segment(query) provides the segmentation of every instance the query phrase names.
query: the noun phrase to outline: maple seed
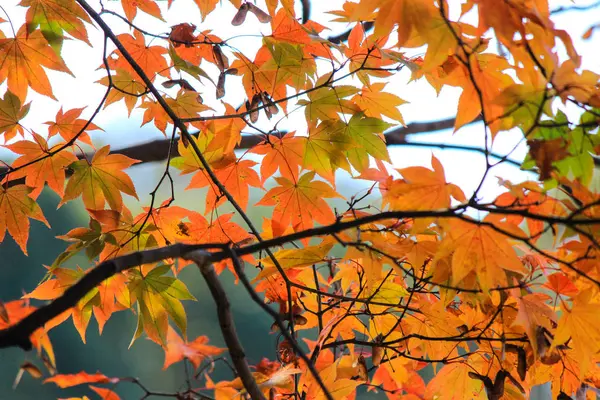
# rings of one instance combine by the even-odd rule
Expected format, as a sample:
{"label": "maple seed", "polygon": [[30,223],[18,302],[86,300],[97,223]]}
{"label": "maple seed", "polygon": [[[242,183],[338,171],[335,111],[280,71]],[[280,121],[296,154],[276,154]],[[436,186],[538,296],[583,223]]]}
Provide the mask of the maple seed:
{"label": "maple seed", "polygon": [[171,88],[177,85],[179,85],[182,89],[189,90],[196,92],[196,91],[187,80],[183,79],[176,79],[172,80],[168,80],[162,83],[163,86],[167,88]]}
{"label": "maple seed", "polygon": [[223,53],[220,47],[220,45],[213,45],[212,48],[214,59],[217,66],[221,72],[225,71],[225,69],[229,68],[229,62],[227,58]]}
{"label": "maple seed", "polygon": [[372,347],[372,363],[375,367],[379,366],[383,357],[384,353],[384,349],[381,345],[381,344],[383,340],[383,336],[384,335],[380,334],[374,339]]}
{"label": "maple seed", "polygon": [[257,109],[259,106],[261,102],[261,98],[260,94],[255,94],[252,98],[252,100],[249,107],[249,110],[252,110],[250,114],[250,119],[252,123],[256,123],[258,120],[259,116],[259,112]]}
{"label": "maple seed", "polygon": [[357,369],[357,376],[356,376],[352,378],[358,380],[363,381],[368,381],[368,371],[365,358],[361,353],[354,365]]}
{"label": "maple seed", "polygon": [[232,25],[237,26],[243,24],[246,18],[247,14],[249,10],[249,4],[247,3],[243,3],[238,10],[231,22]]}
{"label": "maple seed", "polygon": [[266,13],[252,3],[245,3],[248,5],[249,11],[253,13],[261,23],[269,23],[271,20],[271,16]]}

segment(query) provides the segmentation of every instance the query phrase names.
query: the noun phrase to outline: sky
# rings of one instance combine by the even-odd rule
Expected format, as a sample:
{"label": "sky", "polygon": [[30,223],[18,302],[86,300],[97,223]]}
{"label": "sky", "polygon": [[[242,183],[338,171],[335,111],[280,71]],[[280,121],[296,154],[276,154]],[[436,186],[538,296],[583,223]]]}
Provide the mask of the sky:
{"label": "sky", "polygon": [[[102,35],[100,30],[88,25],[91,47],[81,41],[71,40],[64,42],[63,57],[75,76],[48,70],[58,102],[41,96],[31,91],[28,100],[35,100],[35,115],[30,114],[23,122],[37,132],[46,133],[45,121],[52,120],[62,105],[64,110],[86,106],[83,116],[89,116],[103,96],[105,87],[95,82],[103,77],[102,60]],[[229,23],[237,10],[226,0],[203,22],[197,9],[190,0],[176,0],[168,10],[166,1],[159,3],[167,24],[140,11],[134,22],[137,26],[157,34],[168,34],[170,26],[184,22],[193,23],[201,30],[212,28],[214,33],[223,39],[234,38],[227,42],[252,57],[261,42],[258,38],[262,34],[270,34],[269,24],[261,24],[250,14],[243,25],[236,27]],[[455,115],[460,89],[445,87],[438,96],[424,79],[410,83],[410,71],[406,68],[390,79],[386,88],[408,102],[399,108],[407,123],[444,119]],[[444,165],[448,181],[459,185],[468,196],[477,186],[485,168],[485,161],[482,155],[462,151],[438,150],[392,146],[389,150],[394,168],[416,165],[429,166],[432,152]],[[143,111],[134,111],[129,118],[123,103],[119,102],[106,108],[94,122],[106,131],[94,132],[92,136],[97,148],[107,143],[117,148],[164,137],[151,123],[140,129]],[[580,39],[585,30],[600,19],[594,12],[573,12],[562,14],[556,19],[558,28],[568,29],[584,59],[584,67],[600,72],[600,58],[588,56],[598,51],[593,47],[594,39],[586,41]],[[472,124],[454,133],[450,130],[416,136],[412,139],[420,142],[445,143],[483,147],[484,128],[482,124]],[[510,165],[501,165],[493,169],[482,189],[483,198],[488,200],[502,191],[494,177],[499,176],[516,182],[537,177]],[[335,18],[323,9],[341,9],[342,0],[312,1],[311,19],[333,29],[321,36],[334,35],[347,29],[347,24],[328,22]],[[521,160],[526,154],[527,150],[519,131],[515,130],[498,135],[492,150],[503,154],[515,148],[511,158]],[[230,76],[227,80],[225,101],[237,107],[244,97],[239,78]],[[25,9],[18,6],[18,0],[3,0],[2,5],[9,13],[14,25],[18,27],[24,21]],[[292,113],[280,126],[301,130],[305,126],[303,109]],[[154,183],[143,178],[139,184],[135,176],[144,177],[150,166],[136,166],[131,172],[136,184],[142,186],[141,193],[149,191]],[[127,26],[115,16],[104,14],[104,19],[116,33],[128,32]],[[352,181],[342,173],[338,182],[352,191],[369,186],[369,182]],[[215,104],[214,87],[206,80],[200,90],[206,104]],[[123,14],[119,1],[104,0],[105,8]],[[211,65],[203,64],[203,69],[216,80],[219,71]],[[407,57],[424,55],[424,49],[413,49],[406,52]],[[551,9],[572,3],[569,1],[551,1]],[[12,158],[10,152],[1,148],[0,156],[3,161]],[[7,36],[11,35],[9,24],[5,23],[0,26]],[[268,130],[270,126],[263,116],[259,123]],[[454,10],[461,5],[459,1],[449,0]],[[99,1],[90,0],[90,4],[99,9]],[[266,9],[264,2],[258,1],[258,6]],[[349,81],[360,87],[358,79]],[[0,86],[0,93],[4,92],[5,84]],[[295,109],[291,101],[289,110]],[[590,2],[576,2],[583,5]]]}

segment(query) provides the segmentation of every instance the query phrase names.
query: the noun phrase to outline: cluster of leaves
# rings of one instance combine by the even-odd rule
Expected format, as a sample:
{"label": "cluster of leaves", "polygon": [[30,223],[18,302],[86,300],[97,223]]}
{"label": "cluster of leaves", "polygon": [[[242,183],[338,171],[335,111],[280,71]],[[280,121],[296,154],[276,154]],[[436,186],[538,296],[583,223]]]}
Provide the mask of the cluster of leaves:
{"label": "cluster of leaves", "polygon": [[[84,0],[21,0],[27,16],[22,27],[0,18],[0,133],[16,160],[4,163],[0,193],[0,241],[8,232],[26,254],[31,218],[48,224],[36,200],[46,185],[66,203],[80,197],[89,214],[90,224],[58,236],[69,243],[34,291],[0,306],[0,347],[29,343],[37,349],[54,383],[63,388],[87,383],[102,399],[118,399],[113,385],[128,381],[153,394],[133,378],[110,378],[101,374],[59,375],[47,332],[71,317],[83,341],[92,314],[101,330],[114,312],[132,309],[139,320],[132,341],[144,335],[165,349],[165,367],[187,359],[197,371],[197,385],[172,397],[229,399],[250,394],[267,398],[354,399],[359,386],[382,392],[390,399],[525,399],[535,385],[550,382],[554,398],[595,398],[594,389],[600,388],[600,319],[596,312],[600,303],[600,195],[592,189],[595,161],[600,149],[600,74],[584,69],[569,33],[556,28],[547,1],[465,0],[460,6],[432,0],[364,0],[344,3],[342,9],[330,11],[335,21],[351,25],[345,42],[323,38],[324,26],[297,14],[292,0],[267,0],[265,5],[236,0],[222,5],[236,27],[255,17],[266,31],[255,54],[240,51],[232,43],[188,22],[176,24],[165,35],[134,24],[140,12],[164,21],[161,9],[155,0],[121,0],[122,13],[90,5]],[[461,88],[454,130],[480,119],[487,168],[476,190],[469,194],[446,179],[443,165],[432,155],[431,168],[418,166],[392,170],[384,132],[405,120],[397,108],[405,103],[387,83],[392,76],[408,69],[411,80],[425,80],[439,92],[446,86]],[[166,251],[158,262],[143,262],[145,252],[179,243],[207,250],[219,273],[233,273],[273,320],[273,330],[283,336],[278,346],[248,373],[235,347],[215,348],[204,335],[189,341],[184,300],[195,300],[177,274],[194,259]],[[135,216],[123,203],[123,193],[138,200],[135,185],[125,170],[139,162],[106,146],[87,153],[95,145],[88,132],[101,130],[93,118],[115,102],[168,136],[165,170],[143,211]],[[103,32],[105,45],[93,44],[102,53],[105,94],[91,115],[83,118],[84,108],[60,109],[43,134],[32,130],[36,107],[46,106],[33,92],[57,100],[46,70],[72,73],[62,57],[65,38],[90,43],[87,31],[92,25]],[[538,173],[539,179],[516,183],[500,178],[504,192],[489,203],[480,202],[481,188],[497,166],[510,160],[510,152],[492,162],[491,146],[499,137],[517,128],[530,151],[521,168]],[[336,176],[343,172],[373,184],[367,194],[347,199],[347,210],[333,209],[328,199],[344,198],[336,189]],[[187,197],[207,188],[202,211],[178,206],[173,171],[191,175]],[[209,375],[214,356],[228,357],[237,361],[231,381],[214,382]],[[273,211],[259,229],[248,217],[250,188],[265,192],[254,206]],[[195,0],[207,28],[218,0]],[[90,259],[89,269],[69,269],[64,262],[83,251]],[[303,110],[306,127],[287,132],[277,129]],[[221,100],[236,81],[244,87],[233,105]],[[128,22],[129,32],[114,32],[105,20],[112,18]],[[435,377],[426,383],[419,371],[433,363]],[[171,196],[161,202],[156,193],[163,184],[171,187]],[[424,57],[407,58],[405,51],[426,46]],[[138,263],[119,264],[124,254],[139,253]],[[223,296],[202,267],[218,305]],[[259,140],[244,152],[238,152],[248,134]],[[241,264],[256,266],[257,276],[250,282]],[[42,370],[27,362],[22,369],[40,377]],[[116,265],[110,273],[93,275],[105,265]],[[31,300],[50,301],[35,312]],[[21,329],[27,336],[17,340],[8,334]],[[225,339],[236,334],[222,324]],[[379,192],[380,207],[365,207],[376,199]],[[98,275],[91,290],[80,290]],[[212,87],[202,95],[195,88]],[[227,203],[235,212],[222,212]]]}

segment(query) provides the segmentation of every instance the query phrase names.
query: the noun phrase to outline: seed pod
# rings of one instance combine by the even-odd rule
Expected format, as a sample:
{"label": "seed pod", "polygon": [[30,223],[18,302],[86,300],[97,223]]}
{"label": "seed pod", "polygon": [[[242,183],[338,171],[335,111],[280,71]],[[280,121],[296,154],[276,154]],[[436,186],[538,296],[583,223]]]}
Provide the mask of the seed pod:
{"label": "seed pod", "polygon": [[381,343],[383,339],[383,337],[380,333],[375,339],[372,346],[372,363],[375,367],[379,366],[383,357],[384,352],[384,348],[380,346]]}
{"label": "seed pod", "polygon": [[367,368],[365,359],[363,355],[362,354],[358,356],[357,365],[357,380],[366,381],[368,381],[368,370]]}
{"label": "seed pod", "polygon": [[222,98],[225,94],[225,80],[226,74],[222,71],[219,76],[218,81],[216,87],[216,98],[218,99]]}
{"label": "seed pod", "polygon": [[173,86],[178,85],[182,88],[186,90],[196,91],[187,80],[183,79],[174,79],[172,80],[168,80],[162,83],[163,87],[170,88],[175,87]]}
{"label": "seed pod", "polygon": [[247,3],[243,3],[238,10],[231,22],[232,25],[237,26],[241,25],[245,21],[247,13],[249,10],[249,4]]}
{"label": "seed pod", "polygon": [[213,51],[213,55],[217,66],[221,72],[225,71],[229,66],[229,63],[227,58],[223,53],[219,45],[213,45],[212,49]]}
{"label": "seed pod", "polygon": [[248,5],[248,10],[254,14],[261,23],[269,23],[271,20],[271,16],[263,11],[259,8],[253,4],[249,3],[244,3]]}
{"label": "seed pod", "polygon": [[278,108],[274,102],[273,102],[271,97],[269,96],[267,92],[263,92],[263,94],[267,101],[266,105],[270,112],[274,115],[278,113]]}
{"label": "seed pod", "polygon": [[252,98],[252,99],[249,110],[252,110],[250,114],[250,119],[252,123],[256,123],[259,117],[259,113],[257,109],[260,104],[261,100],[259,95],[255,94]]}
{"label": "seed pod", "polygon": [[270,101],[266,92],[261,92],[260,95],[261,102],[265,105],[264,111],[268,119],[270,120],[272,116],[272,113],[270,107],[268,106],[269,102]]}

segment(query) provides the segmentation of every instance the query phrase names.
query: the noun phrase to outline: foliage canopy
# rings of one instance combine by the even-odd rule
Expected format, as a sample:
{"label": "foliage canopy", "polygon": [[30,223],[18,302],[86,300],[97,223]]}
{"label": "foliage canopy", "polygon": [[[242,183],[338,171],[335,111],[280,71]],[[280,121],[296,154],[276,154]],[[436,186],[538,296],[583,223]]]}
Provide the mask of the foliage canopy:
{"label": "foliage canopy", "polygon": [[[194,8],[186,22],[169,22],[172,0],[126,0],[90,3],[85,0],[22,0],[16,9],[6,8],[0,23],[0,133],[13,161],[3,160],[0,193],[0,241],[9,234],[27,254],[31,218],[48,225],[37,200],[45,186],[60,196],[60,205],[80,198],[89,215],[89,225],[58,234],[67,244],[63,253],[40,275],[39,285],[21,298],[0,302],[0,347],[35,348],[45,368],[27,361],[20,370],[63,388],[87,384],[101,399],[118,399],[119,385],[138,384],[151,397],[147,383],[95,373],[60,374],[47,332],[71,318],[83,341],[91,318],[96,318],[100,331],[115,312],[131,309],[138,320],[132,343],[143,335],[165,349],[164,369],[179,361],[192,364],[186,390],[162,395],[180,399],[354,399],[360,387],[384,393],[389,399],[525,399],[533,386],[550,382],[554,399],[593,398],[600,387],[600,195],[594,182],[600,144],[600,74],[586,69],[569,32],[557,28],[554,15],[575,10],[551,9],[546,0],[360,0],[329,11],[332,21],[348,24],[348,32],[328,38],[326,27],[309,19],[310,1],[176,0]],[[459,150],[480,152],[485,159],[485,171],[470,192],[447,180],[443,164],[434,154],[424,165],[394,169],[389,144],[407,145],[407,134],[453,127],[455,131],[475,122],[484,147],[456,146]],[[220,281],[229,273],[273,321],[272,333],[281,336],[277,347],[256,365],[249,365],[235,329],[228,298]],[[438,93],[446,87],[460,88],[456,117],[450,120],[406,125],[402,100],[390,81],[398,78],[429,83]],[[78,95],[57,89],[57,73],[76,75],[63,59],[67,40],[89,44],[102,61],[95,73],[105,95],[94,100],[79,96],[80,107],[68,108],[61,97]],[[198,305],[178,273],[196,265],[214,296],[225,347],[216,346],[206,336],[188,337],[186,309]],[[129,115],[164,132],[164,141],[114,150],[115,144],[96,147],[103,133],[94,120],[109,107],[125,107]],[[165,168],[150,196],[139,193],[128,172],[135,164],[159,160]],[[498,178],[503,193],[487,201],[483,188],[505,164],[528,171],[531,179],[512,183],[507,175]],[[493,153],[493,144],[516,131],[529,152],[523,161],[512,158],[515,150]],[[217,6],[235,26],[250,26],[249,37],[219,37],[211,29],[224,22],[213,16]],[[344,197],[335,181],[342,175],[370,183],[370,189]],[[214,381],[210,373],[216,360],[232,363],[231,380]],[[58,110],[51,121],[36,120],[37,111],[51,104]],[[80,252],[89,257],[89,266],[70,268],[67,261]],[[269,217],[258,223],[249,217],[250,208],[267,210]],[[174,188],[179,175],[190,175],[185,194]],[[433,364],[434,377],[426,381],[420,371]],[[194,210],[181,205],[183,197],[197,199]],[[91,40],[90,29],[101,31],[104,40]],[[137,23],[143,14],[161,23]],[[333,207],[333,199],[345,200],[345,208]],[[251,201],[251,193],[261,191],[260,201]]]}

